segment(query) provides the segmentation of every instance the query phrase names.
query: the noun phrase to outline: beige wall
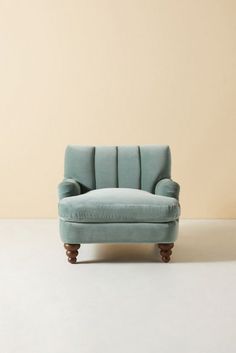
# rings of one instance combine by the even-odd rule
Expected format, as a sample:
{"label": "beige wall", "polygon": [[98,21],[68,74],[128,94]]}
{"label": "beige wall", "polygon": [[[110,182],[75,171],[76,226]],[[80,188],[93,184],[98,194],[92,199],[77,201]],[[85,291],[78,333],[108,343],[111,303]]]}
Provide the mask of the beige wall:
{"label": "beige wall", "polygon": [[183,218],[236,218],[236,69],[236,2],[232,0],[179,0],[141,0],[137,1],[125,0],[28,0],[0,1],[0,95],[0,217],[56,217],[57,211],[56,186],[63,176],[63,160],[64,148],[68,143],[89,144],[144,144],[167,143],[172,147],[173,163],[173,176],[182,186],[181,200]]}

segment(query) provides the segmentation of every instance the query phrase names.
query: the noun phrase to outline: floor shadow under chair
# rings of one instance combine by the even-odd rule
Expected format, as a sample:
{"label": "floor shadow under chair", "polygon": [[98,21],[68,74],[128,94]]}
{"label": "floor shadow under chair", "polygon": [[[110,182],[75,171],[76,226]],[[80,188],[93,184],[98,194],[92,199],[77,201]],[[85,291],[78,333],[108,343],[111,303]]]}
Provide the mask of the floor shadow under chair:
{"label": "floor shadow under chair", "polygon": [[[236,240],[235,227],[231,227],[229,222],[229,226],[226,227],[226,221],[196,221],[189,221],[181,223],[180,228],[179,240],[175,246],[175,250],[172,256],[172,263],[188,263],[221,262],[236,261]],[[94,259],[86,261],[81,260],[77,262],[78,264],[103,263],[109,262],[114,263],[144,263],[161,262],[159,255],[159,250],[157,245],[149,244],[96,244],[94,252]],[[90,246],[85,244],[82,246]]]}

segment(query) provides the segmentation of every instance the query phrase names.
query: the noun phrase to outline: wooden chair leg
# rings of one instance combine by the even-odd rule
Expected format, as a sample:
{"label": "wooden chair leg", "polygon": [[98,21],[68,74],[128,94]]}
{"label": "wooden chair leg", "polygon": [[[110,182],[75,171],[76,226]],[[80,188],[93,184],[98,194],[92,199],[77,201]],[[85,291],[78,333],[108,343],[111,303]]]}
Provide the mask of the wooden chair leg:
{"label": "wooden chair leg", "polygon": [[68,262],[72,263],[70,264],[75,264],[77,260],[78,250],[80,248],[80,244],[70,244],[66,243],[65,242],[64,247],[66,250],[66,254],[68,258]]}
{"label": "wooden chair leg", "polygon": [[160,243],[162,244],[158,244],[158,246],[160,250],[161,257],[163,262],[168,263],[170,261],[170,257],[172,253],[172,250],[170,250],[174,247],[174,243]]}

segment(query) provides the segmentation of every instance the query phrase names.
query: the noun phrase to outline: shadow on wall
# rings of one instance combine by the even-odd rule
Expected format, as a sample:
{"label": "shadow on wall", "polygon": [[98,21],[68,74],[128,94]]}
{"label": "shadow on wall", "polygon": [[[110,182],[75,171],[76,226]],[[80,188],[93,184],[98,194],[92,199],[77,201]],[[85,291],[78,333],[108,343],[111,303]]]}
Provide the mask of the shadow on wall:
{"label": "shadow on wall", "polygon": [[[236,261],[236,221],[219,220],[215,221],[192,221],[185,220],[180,223],[180,230],[179,237],[175,245],[171,261],[172,263],[207,262],[232,261]],[[97,259],[90,261],[79,261],[80,264],[86,263],[103,262],[160,262],[159,249],[152,244],[98,244],[96,247],[95,258]],[[168,264],[162,264],[166,266]]]}

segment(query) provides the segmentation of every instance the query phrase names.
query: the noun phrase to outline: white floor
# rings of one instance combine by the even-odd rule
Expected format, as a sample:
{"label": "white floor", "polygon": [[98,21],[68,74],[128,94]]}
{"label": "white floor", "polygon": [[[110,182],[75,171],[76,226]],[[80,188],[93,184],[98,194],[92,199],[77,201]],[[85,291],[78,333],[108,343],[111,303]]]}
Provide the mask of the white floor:
{"label": "white floor", "polygon": [[180,235],[175,247],[171,263],[167,264],[160,263],[157,248],[152,244],[124,245],[83,245],[80,251],[79,264],[71,265],[67,263],[64,250],[58,236],[57,222],[53,220],[1,220],[0,228],[0,353],[7,353],[122,353],[159,353],[179,352],[184,353],[236,353],[236,221],[182,221],[180,227]]}

